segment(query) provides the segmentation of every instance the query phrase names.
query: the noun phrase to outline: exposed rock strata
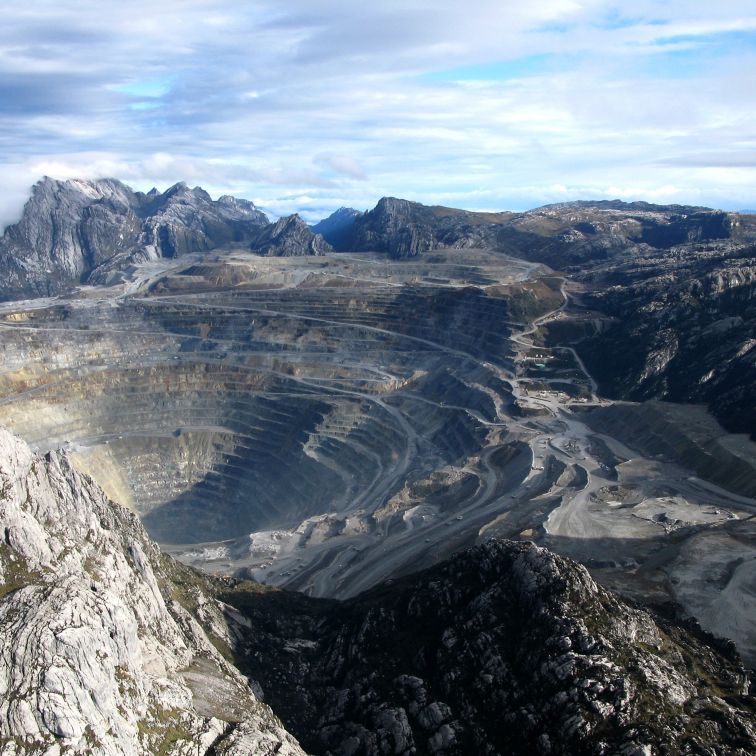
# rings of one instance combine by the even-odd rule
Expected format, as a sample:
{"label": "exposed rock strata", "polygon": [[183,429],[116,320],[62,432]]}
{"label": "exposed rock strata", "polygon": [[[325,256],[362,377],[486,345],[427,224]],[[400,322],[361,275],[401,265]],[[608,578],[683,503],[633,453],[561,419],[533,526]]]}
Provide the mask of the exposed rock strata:
{"label": "exposed rock strata", "polygon": [[256,699],[246,679],[219,654],[197,622],[181,604],[182,590],[171,580],[172,562],[163,559],[133,514],[107,500],[96,484],[73,469],[66,455],[34,456],[23,442],[0,429],[0,523],[3,535],[0,551],[0,740],[3,754],[62,754],[206,753],[242,754],[259,753],[298,754],[303,753],[267,707]]}
{"label": "exposed rock strata", "polygon": [[440,247],[492,247],[524,259],[542,262],[569,275],[585,292],[584,303],[606,319],[601,333],[576,333],[576,337],[589,336],[578,348],[607,396],[636,400],[654,398],[707,404],[728,430],[756,435],[756,409],[752,400],[756,362],[756,283],[756,220],[753,216],[730,214],[706,208],[616,201],[563,203],[516,214],[473,213],[383,197],[374,209],[352,220],[350,244],[353,249],[384,252],[394,258],[414,257]]}

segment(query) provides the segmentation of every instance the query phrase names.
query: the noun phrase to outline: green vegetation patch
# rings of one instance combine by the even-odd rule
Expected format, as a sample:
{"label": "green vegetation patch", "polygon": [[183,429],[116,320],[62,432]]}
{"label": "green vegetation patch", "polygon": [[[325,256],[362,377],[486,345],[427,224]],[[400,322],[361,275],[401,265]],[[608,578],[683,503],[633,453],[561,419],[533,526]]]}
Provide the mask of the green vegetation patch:
{"label": "green vegetation patch", "polygon": [[0,543],[0,564],[2,568],[2,583],[0,583],[0,599],[5,596],[28,585],[39,583],[42,578],[41,574],[30,570],[26,561],[14,550],[4,543]]}
{"label": "green vegetation patch", "polygon": [[158,705],[150,708],[150,717],[137,723],[140,739],[143,743],[146,753],[151,753],[157,756],[166,756],[171,752],[174,745],[183,741],[192,741],[193,734],[185,722],[181,721],[182,710],[175,708],[165,708]]}

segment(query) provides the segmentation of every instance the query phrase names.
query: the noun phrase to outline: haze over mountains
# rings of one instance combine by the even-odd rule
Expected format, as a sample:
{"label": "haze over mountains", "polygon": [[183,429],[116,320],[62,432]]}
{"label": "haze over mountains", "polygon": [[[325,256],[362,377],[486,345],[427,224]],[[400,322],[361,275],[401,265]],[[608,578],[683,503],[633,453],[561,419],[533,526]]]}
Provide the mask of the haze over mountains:
{"label": "haze over mountains", "polygon": [[[366,213],[343,208],[310,229],[297,214],[271,222],[253,203],[177,184],[165,192],[138,193],[119,182],[45,179],[36,185],[22,217],[0,240],[0,423],[14,433],[0,434],[4,540],[0,545],[0,609],[12,630],[2,649],[0,744],[11,753],[43,753],[48,748],[107,754],[138,752],[277,753],[313,753],[751,753],[756,739],[747,667],[756,664],[756,445],[756,296],[756,217],[701,208],[616,202],[573,202],[522,212],[479,213],[385,197]],[[29,627],[43,628],[60,615],[61,628],[28,646]],[[99,648],[98,663],[87,668],[89,648]]]}

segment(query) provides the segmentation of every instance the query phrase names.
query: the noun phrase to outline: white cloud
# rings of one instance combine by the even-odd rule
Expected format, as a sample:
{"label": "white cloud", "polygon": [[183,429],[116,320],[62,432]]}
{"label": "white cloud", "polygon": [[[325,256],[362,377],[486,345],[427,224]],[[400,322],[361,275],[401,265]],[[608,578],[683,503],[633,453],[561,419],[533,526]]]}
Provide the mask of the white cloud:
{"label": "white cloud", "polygon": [[363,168],[357,160],[347,155],[343,155],[327,153],[320,153],[314,157],[314,163],[323,166],[340,175],[359,180],[366,180],[367,177]]}
{"label": "white cloud", "polygon": [[729,0],[725,5],[693,0],[639,0],[630,7],[613,0],[546,0],[536,3],[503,3],[499,0],[393,0],[359,8],[350,0],[264,0],[236,5],[209,0],[116,3],[111,0],[76,0],[63,4],[41,0],[7,7],[0,36],[0,133],[1,219],[11,219],[19,212],[18,186],[32,184],[43,172],[60,177],[113,175],[144,189],[185,180],[218,193],[231,191],[284,211],[318,212],[345,204],[368,208],[384,193],[479,208],[523,207],[566,198],[610,195],[649,199],[754,205],[756,192],[752,156],[756,151],[756,74],[755,15],[751,0]]}

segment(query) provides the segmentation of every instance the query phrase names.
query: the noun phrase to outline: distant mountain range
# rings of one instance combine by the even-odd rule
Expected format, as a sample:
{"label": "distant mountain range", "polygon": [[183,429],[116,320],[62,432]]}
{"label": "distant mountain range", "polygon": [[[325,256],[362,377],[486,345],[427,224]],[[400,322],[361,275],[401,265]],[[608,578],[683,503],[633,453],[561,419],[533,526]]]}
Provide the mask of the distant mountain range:
{"label": "distant mountain range", "polygon": [[[396,259],[411,257],[439,247],[498,247],[563,268],[566,261],[560,233],[577,233],[585,243],[570,245],[570,256],[600,247],[636,243],[664,249],[682,243],[736,237],[739,224],[734,215],[698,207],[656,206],[638,202],[577,202],[549,206],[524,213],[481,213],[423,204],[385,196],[367,213],[344,207],[310,228],[297,215],[272,223],[251,201],[224,196],[214,201],[202,188],[179,183],[164,191],[136,192],[116,179],[59,181],[46,177],[34,186],[20,221],[8,227],[0,240],[1,298],[8,299],[57,294],[81,283],[111,283],[120,279],[120,272],[132,263],[162,257],[174,257],[219,248],[232,243],[244,244],[260,254],[285,256],[350,250],[383,252]],[[614,213],[624,216],[609,229],[605,221]],[[585,218],[594,214],[599,212],[598,225]]]}
{"label": "distant mountain range", "polygon": [[0,298],[10,299],[57,294],[81,283],[111,283],[120,280],[120,272],[133,263],[161,257],[170,258],[213,249],[233,243],[246,243],[262,255],[314,254],[327,250],[327,245],[316,237],[296,215],[274,224],[250,201],[227,196],[214,200],[201,187],[189,188],[185,183],[178,183],[162,193],[154,189],[147,193],[136,192],[115,179],[59,181],[45,177],[34,186],[20,221],[8,227],[0,242],[0,268],[3,272]]}

